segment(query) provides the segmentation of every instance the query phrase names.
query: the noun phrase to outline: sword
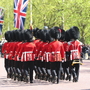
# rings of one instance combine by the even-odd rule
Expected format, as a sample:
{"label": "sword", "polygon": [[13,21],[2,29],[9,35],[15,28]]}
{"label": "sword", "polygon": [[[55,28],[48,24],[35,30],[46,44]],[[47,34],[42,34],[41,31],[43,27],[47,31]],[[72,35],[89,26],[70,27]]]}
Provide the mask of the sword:
{"label": "sword", "polygon": [[83,65],[83,63],[82,62],[78,60],[74,60],[72,63],[72,67],[74,64],[78,64]]}

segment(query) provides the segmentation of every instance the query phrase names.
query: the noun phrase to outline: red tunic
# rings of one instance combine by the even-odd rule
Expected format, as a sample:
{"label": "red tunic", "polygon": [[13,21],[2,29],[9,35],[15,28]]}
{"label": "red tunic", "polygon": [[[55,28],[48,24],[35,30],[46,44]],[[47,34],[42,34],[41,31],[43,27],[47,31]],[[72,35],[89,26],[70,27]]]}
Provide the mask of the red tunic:
{"label": "red tunic", "polygon": [[36,46],[36,53],[35,58],[36,56],[38,61],[39,60],[38,55],[40,51],[39,52],[40,47],[43,42],[41,41],[40,41],[35,44]]}
{"label": "red tunic", "polygon": [[68,42],[64,42],[63,44],[65,53],[65,60],[66,62],[68,58],[69,60],[69,55],[67,59],[67,57],[66,53],[67,54],[68,51],[69,53],[69,48],[70,44],[69,46]]}
{"label": "red tunic", "polygon": [[49,43],[46,42],[42,42],[44,43],[40,44],[40,47],[38,51],[39,51],[37,54],[39,58],[39,60],[43,60],[41,61],[45,60],[45,53],[44,55],[45,49],[44,51],[45,46]]}
{"label": "red tunic", "polygon": [[12,45],[11,46],[12,42],[8,42],[8,44],[5,49],[5,58],[7,59],[9,59],[12,60],[9,58],[10,54],[10,50],[12,49],[10,49]]}
{"label": "red tunic", "polygon": [[24,43],[25,44],[27,43],[23,42],[19,45],[17,52],[16,51],[17,61],[23,61],[22,58],[23,60],[22,55],[22,51],[24,47]]}
{"label": "red tunic", "polygon": [[45,61],[48,62],[52,61],[51,60],[51,56],[50,49],[50,44],[52,43],[49,43],[45,45],[45,46],[42,50],[41,56],[43,56]]}
{"label": "red tunic", "polygon": [[3,44],[2,49],[2,53],[4,54],[4,58],[6,58],[7,49],[8,49],[9,42],[7,42]]}
{"label": "red tunic", "polygon": [[15,51],[14,58],[13,60],[18,61],[20,61],[19,56],[20,50],[23,44],[23,42],[21,42],[17,44],[17,47]]}
{"label": "red tunic", "polygon": [[20,51],[20,53],[22,56],[21,57],[21,61],[25,62],[26,61],[34,61],[35,57],[36,47],[34,43],[32,42],[28,42],[24,43]]}
{"label": "red tunic", "polygon": [[69,46],[68,42],[64,42],[63,44],[65,52],[68,52],[69,50]]}
{"label": "red tunic", "polygon": [[50,45],[50,53],[52,54],[51,58],[51,62],[62,61],[63,58],[64,60],[64,56],[65,57],[63,44],[59,41],[53,41]]}
{"label": "red tunic", "polygon": [[70,44],[69,51],[71,52],[70,56],[70,60],[81,59],[81,55],[82,49],[81,42],[78,40],[74,40],[76,41],[71,41]]}
{"label": "red tunic", "polygon": [[8,53],[7,51],[8,55],[8,59],[11,60],[13,59],[12,56],[13,51],[14,53],[13,48],[15,47],[15,43],[17,42],[10,42],[10,44],[8,48]]}
{"label": "red tunic", "polygon": [[17,61],[17,54],[16,56],[19,45],[21,45],[22,42],[16,42],[14,45],[12,55],[13,60],[16,61]]}
{"label": "red tunic", "polygon": [[33,41],[35,44],[39,42],[41,40],[37,39]]}

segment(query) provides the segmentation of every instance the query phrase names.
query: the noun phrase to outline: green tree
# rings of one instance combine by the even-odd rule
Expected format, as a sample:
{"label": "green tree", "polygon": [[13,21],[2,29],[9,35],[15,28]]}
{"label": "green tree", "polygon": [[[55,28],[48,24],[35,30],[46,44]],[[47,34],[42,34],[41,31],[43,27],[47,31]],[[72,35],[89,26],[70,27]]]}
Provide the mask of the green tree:
{"label": "green tree", "polygon": [[[90,44],[90,39],[89,41],[90,35],[89,31],[90,29],[89,25],[90,21],[90,5],[89,0],[32,0],[32,12],[33,24],[33,28],[36,28],[37,27],[41,29],[45,26],[48,26],[50,28],[54,26],[58,26],[64,29],[64,30],[68,30],[70,27],[75,26],[79,27],[81,36],[80,39],[83,43],[88,44]],[[3,34],[8,30],[14,30],[17,28],[14,28],[14,24],[13,21],[14,23],[13,7],[13,0],[3,0],[0,2],[0,6],[4,8],[5,10],[5,14],[3,30]],[[28,4],[27,14],[25,24],[25,29],[29,28],[30,26],[30,1]]]}

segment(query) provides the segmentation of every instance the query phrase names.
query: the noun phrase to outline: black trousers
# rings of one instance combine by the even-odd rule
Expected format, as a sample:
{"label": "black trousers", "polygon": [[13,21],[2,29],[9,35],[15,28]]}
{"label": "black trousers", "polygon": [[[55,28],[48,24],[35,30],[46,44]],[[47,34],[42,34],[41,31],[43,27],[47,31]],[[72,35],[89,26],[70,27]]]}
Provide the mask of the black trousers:
{"label": "black trousers", "polygon": [[61,77],[62,66],[62,62],[51,62],[51,68],[52,76],[57,76],[57,80],[59,83],[60,75]]}
{"label": "black trousers", "polygon": [[80,65],[79,63],[77,64],[72,65],[73,61],[73,59],[70,63],[70,67],[68,68],[70,68],[70,72],[73,76],[74,77],[72,78],[77,77],[77,81],[79,77],[79,73]]}
{"label": "black trousers", "polygon": [[14,61],[14,66],[16,70],[16,72],[18,75],[21,74],[21,67],[22,69],[21,65],[21,61]]}
{"label": "black trousers", "polygon": [[51,71],[51,62],[45,62],[45,65],[47,76],[52,76]]}
{"label": "black trousers", "polygon": [[63,70],[64,72],[64,76],[66,74],[68,77],[70,75],[69,68],[69,67],[71,64],[70,65],[71,61],[69,60],[67,61],[62,63]]}
{"label": "black trousers", "polygon": [[4,58],[4,66],[7,73],[8,71],[8,59]]}
{"label": "black trousers", "polygon": [[[44,64],[41,60],[37,60],[37,69],[39,74],[43,74],[42,69],[41,69]],[[43,65],[42,66],[42,64],[43,64]]]}
{"label": "black trousers", "polygon": [[30,81],[33,81],[33,75],[34,65],[34,61],[26,61],[28,62],[23,62],[24,66],[23,64],[23,68],[24,70],[26,75],[28,75],[28,73],[30,77]]}

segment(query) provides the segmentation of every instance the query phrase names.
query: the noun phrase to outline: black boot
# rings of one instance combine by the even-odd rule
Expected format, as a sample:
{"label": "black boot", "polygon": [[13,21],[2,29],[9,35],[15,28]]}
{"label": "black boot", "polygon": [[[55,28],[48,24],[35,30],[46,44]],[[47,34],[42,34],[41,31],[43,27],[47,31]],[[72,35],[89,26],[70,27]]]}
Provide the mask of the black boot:
{"label": "black boot", "polygon": [[27,83],[31,80],[30,79],[29,75],[28,75],[24,77],[24,82],[28,82]]}
{"label": "black boot", "polygon": [[57,76],[52,77],[52,81],[51,79],[52,83],[55,83],[57,80]]}
{"label": "black boot", "polygon": [[31,83],[33,83],[32,79],[30,82]]}
{"label": "black boot", "polygon": [[66,80],[72,81],[71,80],[71,75],[67,75]]}
{"label": "black boot", "polygon": [[74,76],[73,81],[73,82],[77,82],[78,81],[76,76],[75,78]]}
{"label": "black boot", "polygon": [[60,80],[64,80],[65,79],[65,75],[63,73],[60,77]]}
{"label": "black boot", "polygon": [[18,76],[18,81],[22,81],[21,78],[22,80],[22,75],[20,73]]}

